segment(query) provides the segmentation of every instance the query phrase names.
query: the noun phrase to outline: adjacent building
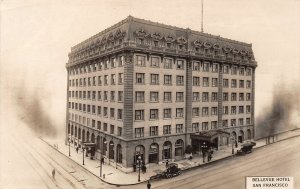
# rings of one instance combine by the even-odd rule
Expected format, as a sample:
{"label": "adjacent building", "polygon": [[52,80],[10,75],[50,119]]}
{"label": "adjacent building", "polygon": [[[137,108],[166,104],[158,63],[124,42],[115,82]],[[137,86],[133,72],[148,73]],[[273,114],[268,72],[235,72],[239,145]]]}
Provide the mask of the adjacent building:
{"label": "adjacent building", "polygon": [[164,160],[175,161],[183,158],[186,146],[191,145],[195,152],[199,151],[203,142],[216,149],[236,141],[241,142],[254,137],[254,115],[255,69],[257,65],[252,50],[252,45],[200,32],[157,23],[129,16],[124,20],[95,35],[71,48],[66,66],[68,73],[66,128],[66,139],[70,141],[72,145],[82,147],[83,143],[94,143],[96,147],[96,157],[99,158],[101,152],[107,162],[125,171],[131,171],[139,155],[145,164],[164,162]]}

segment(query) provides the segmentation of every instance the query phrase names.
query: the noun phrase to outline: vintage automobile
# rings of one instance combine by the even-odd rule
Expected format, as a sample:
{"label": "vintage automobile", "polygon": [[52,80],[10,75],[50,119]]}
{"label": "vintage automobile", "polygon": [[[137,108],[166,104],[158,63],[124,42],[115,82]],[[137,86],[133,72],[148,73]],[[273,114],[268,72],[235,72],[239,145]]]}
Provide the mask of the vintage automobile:
{"label": "vintage automobile", "polygon": [[256,143],[251,141],[247,141],[247,142],[241,145],[242,146],[240,150],[237,151],[237,155],[244,155],[252,152],[252,149],[254,145],[255,147]]}
{"label": "vintage automobile", "polygon": [[154,179],[169,178],[171,178],[177,176],[181,174],[181,170],[182,169],[178,168],[178,164],[174,163],[171,163],[167,165],[167,169],[166,170],[155,175],[150,178],[151,180]]}

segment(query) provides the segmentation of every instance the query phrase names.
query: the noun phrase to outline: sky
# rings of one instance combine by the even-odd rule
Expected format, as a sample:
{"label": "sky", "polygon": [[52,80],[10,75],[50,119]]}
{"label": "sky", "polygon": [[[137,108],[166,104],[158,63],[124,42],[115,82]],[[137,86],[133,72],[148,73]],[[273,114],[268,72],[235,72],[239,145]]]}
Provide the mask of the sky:
{"label": "sky", "polygon": [[[59,128],[63,128],[65,123],[66,92],[67,74],[65,67],[71,47],[97,33],[131,15],[135,17],[194,30],[201,31],[201,0],[174,0],[170,1],[156,0],[147,1],[113,0],[108,1],[100,0],[21,0],[1,0],[0,33],[0,48],[1,56],[0,73],[2,116],[8,111],[16,111],[18,108],[15,103],[3,103],[3,101],[14,101],[19,98],[31,99],[37,98],[41,106],[41,111],[48,115]],[[278,87],[278,83],[283,83],[288,90],[293,90],[295,85],[300,86],[300,0],[204,0],[204,32],[252,44],[254,53],[258,66],[256,73],[256,115],[260,114],[271,101],[274,88]]]}

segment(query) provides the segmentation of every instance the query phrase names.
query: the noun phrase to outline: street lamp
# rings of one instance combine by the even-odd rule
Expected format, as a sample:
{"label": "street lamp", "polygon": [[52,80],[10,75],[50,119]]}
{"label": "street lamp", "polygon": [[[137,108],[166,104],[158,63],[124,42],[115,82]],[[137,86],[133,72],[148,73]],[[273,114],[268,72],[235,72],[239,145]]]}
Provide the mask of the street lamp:
{"label": "street lamp", "polygon": [[68,138],[69,148],[69,158],[71,156],[70,153],[70,138]]}
{"label": "street lamp", "polygon": [[202,148],[203,162],[204,164],[205,162],[205,154],[207,146],[205,141],[204,143],[203,141],[201,148]]}
{"label": "street lamp", "polygon": [[83,165],[85,165],[84,162],[84,153],[85,147],[82,147],[83,151]]}
{"label": "street lamp", "polygon": [[139,160],[137,160],[139,171],[138,178],[138,182],[140,182],[140,171],[141,165],[142,159],[141,161],[141,156],[139,155],[137,159]]}
{"label": "street lamp", "polygon": [[232,143],[232,156],[234,153],[234,137],[233,136],[231,137]]}

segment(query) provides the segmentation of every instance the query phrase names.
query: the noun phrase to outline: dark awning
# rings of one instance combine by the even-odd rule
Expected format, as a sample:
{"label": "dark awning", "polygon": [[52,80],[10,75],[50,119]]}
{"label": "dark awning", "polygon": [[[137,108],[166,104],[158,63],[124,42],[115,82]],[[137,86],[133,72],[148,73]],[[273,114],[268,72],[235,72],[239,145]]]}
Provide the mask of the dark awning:
{"label": "dark awning", "polygon": [[229,137],[230,135],[230,133],[220,130],[211,130],[209,131],[202,131],[198,133],[195,133],[191,134],[191,139],[203,141],[206,141],[213,142],[213,140],[217,137],[221,135],[222,136]]}

